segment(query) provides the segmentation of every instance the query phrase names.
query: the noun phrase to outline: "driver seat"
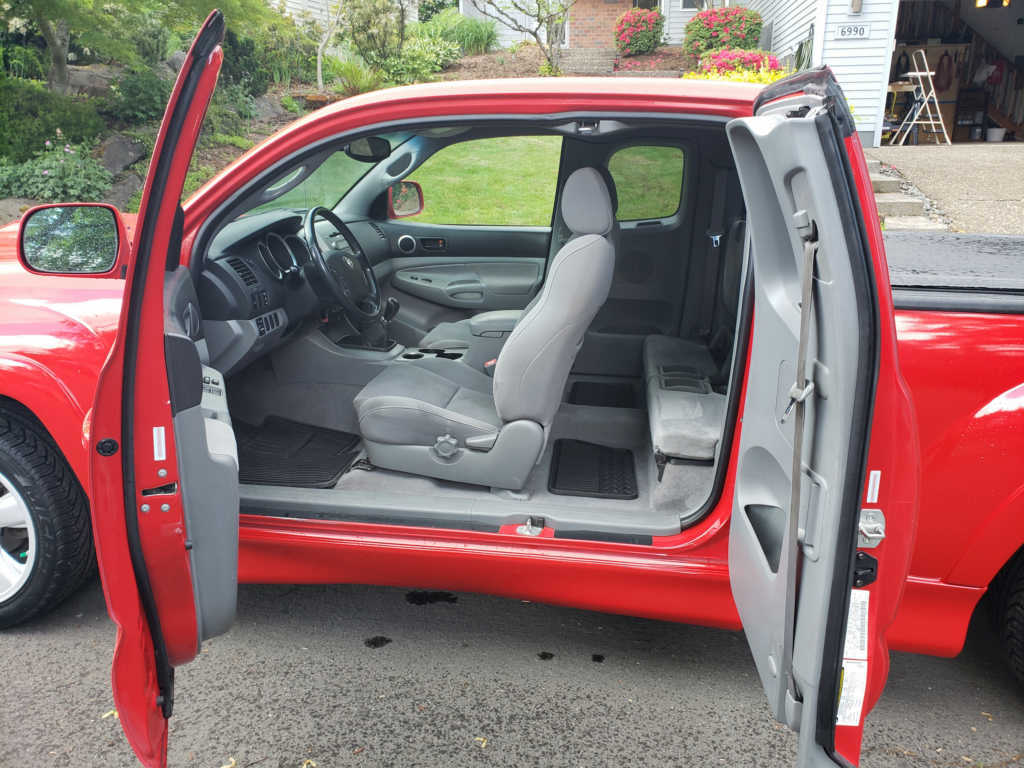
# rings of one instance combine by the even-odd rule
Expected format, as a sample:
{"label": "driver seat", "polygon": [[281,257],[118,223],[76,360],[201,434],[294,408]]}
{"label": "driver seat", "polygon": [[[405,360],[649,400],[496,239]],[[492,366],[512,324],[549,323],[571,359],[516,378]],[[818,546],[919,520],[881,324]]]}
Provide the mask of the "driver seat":
{"label": "driver seat", "polygon": [[565,383],[591,321],[608,296],[615,264],[615,250],[609,236],[616,223],[610,191],[599,170],[587,167],[574,171],[565,183],[561,200],[562,217],[573,236],[556,254],[541,292],[517,323],[498,356],[493,378],[457,362],[430,370],[415,362],[399,360],[380,373],[355,398],[354,405],[368,458],[375,466],[448,480],[515,490],[521,489],[544,450],[548,430],[561,403]]}

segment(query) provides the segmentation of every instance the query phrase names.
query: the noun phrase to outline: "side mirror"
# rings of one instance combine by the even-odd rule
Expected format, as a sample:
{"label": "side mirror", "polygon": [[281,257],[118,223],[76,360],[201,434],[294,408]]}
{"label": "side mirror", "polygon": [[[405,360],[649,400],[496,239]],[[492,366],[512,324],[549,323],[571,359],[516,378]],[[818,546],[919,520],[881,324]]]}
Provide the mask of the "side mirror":
{"label": "side mirror", "polygon": [[400,181],[390,186],[388,190],[388,219],[395,219],[417,215],[424,210],[424,201],[422,189],[419,183],[412,181]]}
{"label": "side mirror", "polygon": [[371,163],[376,163],[390,156],[391,152],[391,146],[389,141],[379,137],[372,136],[354,140],[343,151],[351,158],[360,162]]}
{"label": "side mirror", "polygon": [[128,245],[125,226],[116,208],[107,204],[76,203],[37,206],[25,213],[21,220],[18,239],[18,255],[21,262],[29,271],[40,273],[85,276],[102,276],[121,277],[110,274],[127,253]]}

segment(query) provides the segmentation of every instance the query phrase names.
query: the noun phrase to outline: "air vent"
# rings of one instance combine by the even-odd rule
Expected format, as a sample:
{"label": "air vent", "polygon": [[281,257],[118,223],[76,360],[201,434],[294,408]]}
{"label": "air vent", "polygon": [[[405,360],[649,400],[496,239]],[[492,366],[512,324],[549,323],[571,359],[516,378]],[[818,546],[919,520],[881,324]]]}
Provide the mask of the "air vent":
{"label": "air vent", "polygon": [[373,222],[369,222],[369,226],[376,232],[380,239],[386,240],[386,235],[382,230],[377,224]]}
{"label": "air vent", "polygon": [[232,257],[227,260],[228,263],[240,278],[246,286],[255,286],[259,284],[258,279],[248,264],[238,257]]}

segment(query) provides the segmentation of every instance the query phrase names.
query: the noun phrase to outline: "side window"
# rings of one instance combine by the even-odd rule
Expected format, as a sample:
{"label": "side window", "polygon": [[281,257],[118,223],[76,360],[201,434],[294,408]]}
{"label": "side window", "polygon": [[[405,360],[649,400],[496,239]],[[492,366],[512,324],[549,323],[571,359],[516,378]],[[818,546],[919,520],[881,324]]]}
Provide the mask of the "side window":
{"label": "side window", "polygon": [[674,215],[679,208],[682,190],[684,155],[680,147],[649,145],[633,145],[618,150],[608,159],[608,168],[615,183],[619,204],[617,218],[621,221],[662,218]]}
{"label": "side window", "polygon": [[424,211],[408,220],[424,223],[477,226],[550,226],[562,148],[562,138],[555,136],[515,136],[472,140],[451,145],[434,154],[407,179],[420,183],[423,193]]}

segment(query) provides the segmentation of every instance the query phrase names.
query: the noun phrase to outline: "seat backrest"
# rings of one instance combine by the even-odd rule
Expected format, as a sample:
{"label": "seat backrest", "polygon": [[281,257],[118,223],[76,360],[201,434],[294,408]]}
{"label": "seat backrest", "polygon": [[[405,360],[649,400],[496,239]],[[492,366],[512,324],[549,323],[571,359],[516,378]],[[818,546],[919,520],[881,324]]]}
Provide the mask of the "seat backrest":
{"label": "seat backrest", "polygon": [[587,167],[574,171],[566,181],[561,198],[561,216],[574,235],[555,255],[540,294],[524,313],[501,350],[495,368],[493,390],[498,414],[504,422],[527,418],[548,427],[558,409],[567,378],[591,321],[608,296],[614,270],[615,250],[607,236],[615,227],[615,215],[608,187],[598,169]]}

